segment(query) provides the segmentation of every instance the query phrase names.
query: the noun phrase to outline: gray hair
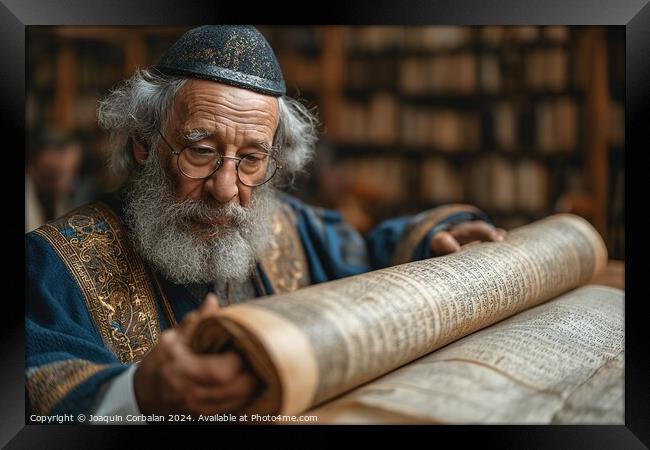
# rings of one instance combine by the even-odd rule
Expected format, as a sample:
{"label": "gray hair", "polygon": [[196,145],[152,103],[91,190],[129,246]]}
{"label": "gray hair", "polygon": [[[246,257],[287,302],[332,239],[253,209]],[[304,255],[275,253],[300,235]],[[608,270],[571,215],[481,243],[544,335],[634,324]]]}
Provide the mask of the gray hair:
{"label": "gray hair", "polygon": [[[134,160],[129,141],[129,137],[138,138],[147,148],[155,148],[158,144],[159,135],[156,130],[165,128],[176,95],[188,79],[180,77],[162,75],[143,69],[136,71],[134,75],[120,86],[110,92],[104,100],[100,101],[97,113],[99,124],[109,132],[108,148],[109,152],[109,166],[117,175],[124,176],[128,175],[134,166]],[[284,183],[290,185],[294,182],[296,175],[302,171],[313,156],[317,135],[318,120],[315,114],[298,101],[287,96],[279,97],[279,122],[274,138],[275,157],[282,169],[272,182],[277,185]]]}

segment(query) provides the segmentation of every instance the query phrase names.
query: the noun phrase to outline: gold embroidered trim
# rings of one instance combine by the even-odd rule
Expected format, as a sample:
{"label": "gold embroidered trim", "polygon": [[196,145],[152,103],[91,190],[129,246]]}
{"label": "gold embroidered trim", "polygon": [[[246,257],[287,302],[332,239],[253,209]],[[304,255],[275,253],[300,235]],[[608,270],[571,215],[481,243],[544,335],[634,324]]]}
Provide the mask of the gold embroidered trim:
{"label": "gold embroidered trim", "polygon": [[175,328],[178,324],[177,322],[169,300],[164,290],[160,281],[157,273],[152,271],[154,281],[158,290],[162,304],[163,310],[165,314],[167,320],[171,327]]}
{"label": "gold embroidered trim", "polygon": [[393,265],[403,264],[411,261],[412,254],[417,246],[427,234],[429,230],[448,217],[456,213],[464,211],[475,213],[480,211],[471,205],[457,204],[453,204],[434,208],[425,213],[425,217],[410,230],[407,230],[404,235],[396,245],[393,254]]}
{"label": "gold embroidered trim", "polygon": [[90,315],[106,346],[124,363],[139,361],[157,341],[160,331],[154,295],[147,280],[143,262],[130,245],[125,230],[110,208],[100,203],[93,203],[74,210],[58,220],[48,223],[35,231],[52,245],[80,287]]}
{"label": "gold embroidered trim", "polygon": [[37,414],[46,414],[50,413],[55,405],[59,402],[75,388],[90,377],[103,370],[111,366],[107,364],[103,365],[95,364],[85,360],[77,359],[55,362],[42,366],[34,370],[28,377],[26,385],[32,406]]}
{"label": "gold embroidered trim", "polygon": [[271,240],[269,249],[259,261],[261,266],[276,294],[291,292],[308,285],[310,279],[307,261],[301,241],[296,229],[296,223],[297,219],[289,206],[283,204],[272,220],[273,236]]}

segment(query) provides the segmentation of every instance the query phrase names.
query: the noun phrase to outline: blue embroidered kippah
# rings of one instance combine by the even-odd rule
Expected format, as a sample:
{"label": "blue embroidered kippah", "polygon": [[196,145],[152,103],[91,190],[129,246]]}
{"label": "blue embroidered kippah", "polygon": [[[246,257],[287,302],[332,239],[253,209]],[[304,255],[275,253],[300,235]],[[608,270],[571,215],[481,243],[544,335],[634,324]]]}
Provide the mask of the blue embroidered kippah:
{"label": "blue embroidered kippah", "polygon": [[286,94],[285,84],[280,66],[272,49],[262,34],[252,26],[206,25],[187,31],[164,53],[156,69],[164,74],[179,75],[216,81],[252,90],[267,95],[280,96]]}

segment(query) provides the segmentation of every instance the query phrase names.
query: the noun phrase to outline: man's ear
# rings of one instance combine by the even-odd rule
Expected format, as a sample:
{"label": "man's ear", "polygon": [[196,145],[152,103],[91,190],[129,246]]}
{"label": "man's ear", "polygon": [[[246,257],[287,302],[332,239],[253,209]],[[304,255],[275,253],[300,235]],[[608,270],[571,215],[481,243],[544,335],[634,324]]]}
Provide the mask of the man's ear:
{"label": "man's ear", "polygon": [[134,158],[138,164],[143,164],[146,160],[148,156],[148,150],[146,146],[141,137],[137,136],[131,136],[130,139]]}

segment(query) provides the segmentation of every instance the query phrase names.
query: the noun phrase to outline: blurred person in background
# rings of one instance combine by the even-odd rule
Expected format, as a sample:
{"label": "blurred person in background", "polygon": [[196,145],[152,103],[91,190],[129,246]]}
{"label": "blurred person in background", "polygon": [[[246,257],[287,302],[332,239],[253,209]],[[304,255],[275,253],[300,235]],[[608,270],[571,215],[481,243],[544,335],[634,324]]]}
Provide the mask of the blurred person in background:
{"label": "blurred person in background", "polygon": [[355,275],[391,265],[449,254],[471,241],[501,241],[505,232],[495,228],[483,212],[469,205],[448,205],[413,216],[388,220],[364,237],[344,222],[338,212],[310,206],[282,191],[311,160],[317,138],[317,118],[300,103],[286,95],[284,79],[275,55],[265,38],[254,27],[206,26],[190,30],[164,53],[157,67],[138,71],[100,103],[98,120],[110,135],[113,169],[126,175],[127,182],[120,192],[79,208],[27,234],[26,385],[32,409],[41,414],[63,413],[109,415],[183,413],[212,414],[239,410],[261,392],[259,383],[236,351],[203,356],[193,352],[188,344],[198,320],[220,308],[272,294],[286,293],[313,284]]}
{"label": "blurred person in background", "polygon": [[83,156],[80,142],[71,134],[65,133],[55,128],[42,128],[30,134],[25,177],[25,231],[29,232],[37,228],[46,222],[62,215],[74,207],[79,206],[85,199],[79,197],[76,187]]}

